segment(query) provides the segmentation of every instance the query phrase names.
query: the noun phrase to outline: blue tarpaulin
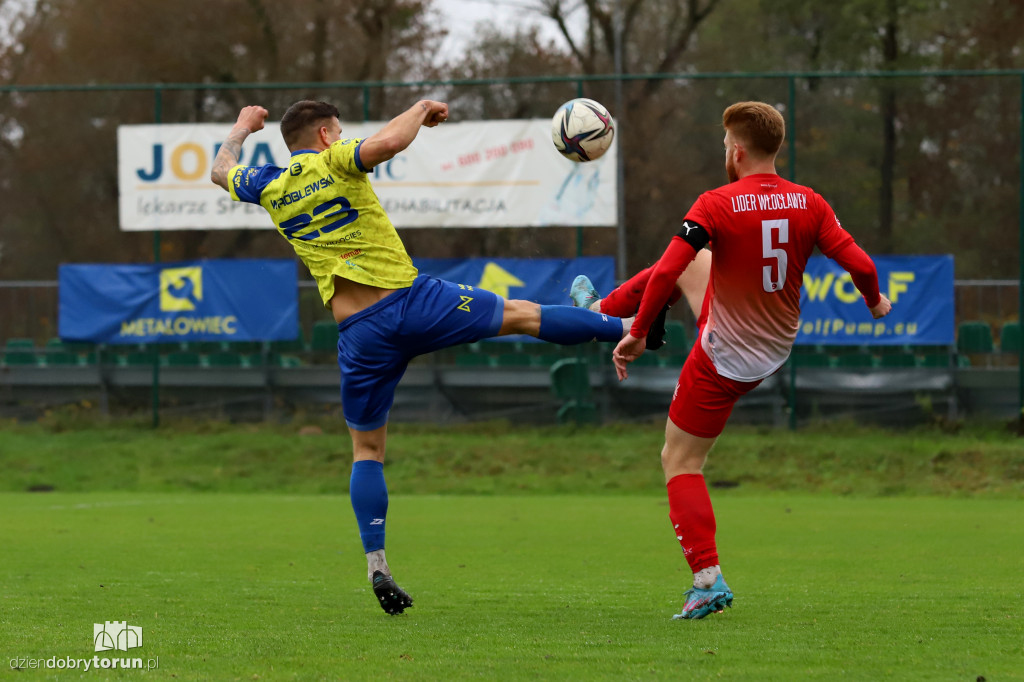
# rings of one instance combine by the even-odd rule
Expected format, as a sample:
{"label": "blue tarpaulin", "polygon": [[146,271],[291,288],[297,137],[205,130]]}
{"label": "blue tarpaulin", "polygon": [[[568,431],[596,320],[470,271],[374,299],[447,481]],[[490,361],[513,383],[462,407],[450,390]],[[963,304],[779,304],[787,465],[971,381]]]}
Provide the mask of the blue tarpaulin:
{"label": "blue tarpaulin", "polygon": [[117,344],[190,341],[266,341],[295,339],[298,333],[297,263],[292,260],[259,260],[233,259],[138,265],[94,264],[62,265],[59,269],[59,334],[62,339]]}
{"label": "blue tarpaulin", "polygon": [[803,278],[801,298],[801,314],[796,344],[860,345],[948,345],[954,343],[955,331],[954,304],[954,261],[951,255],[937,256],[893,256],[873,258],[878,270],[880,291],[893,302],[892,312],[882,319],[874,320],[848,274],[832,260],[819,256],[809,259]]}

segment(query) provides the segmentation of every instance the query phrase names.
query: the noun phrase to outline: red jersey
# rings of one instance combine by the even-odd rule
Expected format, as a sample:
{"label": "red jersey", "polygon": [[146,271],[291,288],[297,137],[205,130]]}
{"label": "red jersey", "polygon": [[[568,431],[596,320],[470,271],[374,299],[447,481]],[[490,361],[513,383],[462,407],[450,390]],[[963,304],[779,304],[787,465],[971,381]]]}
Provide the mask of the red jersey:
{"label": "red jersey", "polygon": [[[851,272],[850,262],[861,264],[861,258],[836,257],[855,241],[839,224],[828,203],[810,188],[792,183],[774,174],[754,174],[701,195],[686,215],[683,228],[665,255],[685,252],[684,261],[664,256],[657,269],[680,273],[706,238],[713,251],[711,278],[706,296],[707,318],[699,340],[719,375],[742,382],[758,381],[772,374],[787,360],[798,330],[800,295],[804,269],[816,246]],[[676,280],[653,276],[634,326],[634,336],[645,336],[651,320],[661,308],[663,291],[654,291]],[[877,278],[873,264],[855,244],[853,250],[867,260],[868,273],[858,266],[854,281],[872,306],[878,301]],[[706,237],[693,239],[702,230]]]}

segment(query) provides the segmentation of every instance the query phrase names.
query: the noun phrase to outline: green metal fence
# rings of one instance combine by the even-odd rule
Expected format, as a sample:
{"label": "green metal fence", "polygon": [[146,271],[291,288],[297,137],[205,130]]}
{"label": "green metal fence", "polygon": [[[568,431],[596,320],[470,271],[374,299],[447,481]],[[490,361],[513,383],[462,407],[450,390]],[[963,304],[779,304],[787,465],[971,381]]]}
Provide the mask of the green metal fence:
{"label": "green metal fence", "polygon": [[[848,97],[852,107],[870,108],[865,98],[851,95],[850,90],[866,83],[905,95],[922,108],[952,84],[967,84],[972,99],[961,104],[967,116],[1000,108],[998,121],[1015,120],[1009,102],[1015,98],[1016,130],[978,131],[977,140],[987,134],[999,136],[1005,157],[1006,142],[1015,141],[1016,206],[1004,206],[1001,216],[1016,212],[1016,275],[1018,279],[1017,320],[1024,320],[1024,176],[1024,70],[945,70],[941,71],[717,73],[621,74],[395,82],[192,83],[13,85],[0,86],[0,114],[15,112],[14,99],[72,94],[108,98],[122,93],[150,98],[149,120],[140,120],[138,111],[122,118],[133,123],[181,121],[181,111],[191,111],[189,120],[211,113],[199,103],[206,94],[220,101],[220,112],[231,111],[230,99],[257,96],[282,98],[289,93],[331,93],[342,98],[343,117],[368,119],[385,117],[388,104],[398,92],[405,98],[431,93],[472,103],[465,110],[480,118],[508,116],[509,108],[501,106],[504,91],[511,89],[529,90],[531,104],[524,107],[527,115],[549,115],[552,102],[578,95],[598,96],[610,102],[621,129],[635,140],[649,138],[654,145],[680,144],[685,149],[698,149],[701,157],[714,158],[706,139],[722,100],[753,98],[779,103],[787,119],[788,142],[780,164],[782,173],[791,180],[832,184],[831,191],[843,197],[866,194],[862,188],[846,188],[823,161],[829,143],[818,142],[814,136],[821,130],[834,133],[827,117],[816,117],[824,97],[831,98],[832,106]],[[644,128],[646,111],[629,110],[620,98],[624,88],[654,86],[677,93],[677,101],[665,105],[692,124],[697,118],[693,111],[705,107],[692,137],[685,131],[671,130],[671,139],[661,144],[666,128]],[[614,244],[620,276],[625,275],[629,259],[644,246],[631,243],[622,212]],[[620,206],[640,204],[635,186],[620,184]],[[957,251],[959,245],[950,243],[935,246],[982,263],[987,256]],[[1000,235],[987,247],[1006,262],[1009,255]],[[845,141],[852,150],[879,137],[867,131],[862,138]],[[916,134],[915,140],[925,152],[929,134],[941,136],[942,130]],[[153,259],[160,259],[161,233],[153,232]],[[1024,365],[1020,361],[1020,409],[1024,416]],[[909,216],[924,225],[943,216]],[[974,160],[977,174],[985,173],[986,159]],[[576,235],[576,251],[583,251],[583,231]],[[623,154],[643,155],[649,149],[638,147]],[[863,120],[877,119],[877,112],[865,112]],[[716,164],[702,162],[706,176]],[[950,123],[961,107],[950,107]],[[110,116],[119,116],[118,107],[110,107]],[[154,366],[154,385],[158,385],[158,367]],[[871,163],[861,157],[856,163]]]}

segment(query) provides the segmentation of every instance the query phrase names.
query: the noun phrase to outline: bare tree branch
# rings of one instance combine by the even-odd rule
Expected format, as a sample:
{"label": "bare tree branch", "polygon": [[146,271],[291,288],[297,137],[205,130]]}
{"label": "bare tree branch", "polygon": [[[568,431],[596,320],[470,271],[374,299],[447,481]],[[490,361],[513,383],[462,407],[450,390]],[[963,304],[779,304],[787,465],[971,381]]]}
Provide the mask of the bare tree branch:
{"label": "bare tree branch", "polygon": [[561,34],[565,40],[571,52],[581,65],[587,64],[587,60],[584,56],[568,28],[566,21],[566,16],[563,11],[563,4],[562,0],[543,0],[541,13],[555,21]]}

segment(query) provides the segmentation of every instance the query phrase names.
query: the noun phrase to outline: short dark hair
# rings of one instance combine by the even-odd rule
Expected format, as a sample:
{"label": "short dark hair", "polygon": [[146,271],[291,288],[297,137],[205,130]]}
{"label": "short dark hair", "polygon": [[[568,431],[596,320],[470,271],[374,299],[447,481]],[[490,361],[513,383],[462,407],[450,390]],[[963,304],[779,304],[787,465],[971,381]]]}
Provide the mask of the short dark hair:
{"label": "short dark hair", "polygon": [[286,143],[289,147],[301,141],[307,130],[313,127],[319,128],[325,122],[333,118],[339,118],[339,110],[333,105],[322,101],[302,100],[291,105],[285,113],[281,120],[280,131]]}
{"label": "short dark hair", "polygon": [[785,125],[784,118],[778,110],[764,102],[738,102],[728,107],[723,114],[723,127],[750,147],[750,151],[760,156],[773,157],[778,153],[785,136]]}

